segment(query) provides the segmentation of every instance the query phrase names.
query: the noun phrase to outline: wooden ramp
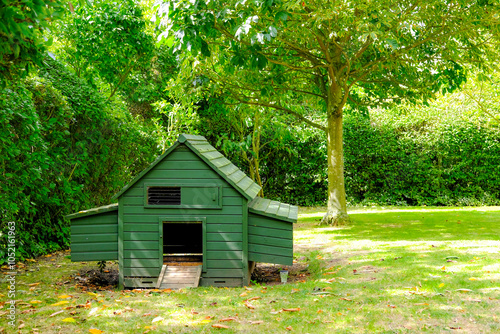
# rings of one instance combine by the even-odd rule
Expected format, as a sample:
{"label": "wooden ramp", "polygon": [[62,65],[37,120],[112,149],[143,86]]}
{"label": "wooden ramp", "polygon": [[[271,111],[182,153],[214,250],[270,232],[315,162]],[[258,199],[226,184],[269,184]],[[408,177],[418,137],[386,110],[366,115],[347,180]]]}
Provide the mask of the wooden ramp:
{"label": "wooden ramp", "polygon": [[177,289],[189,287],[198,287],[200,279],[202,269],[202,265],[196,266],[171,266],[163,265],[163,266],[156,285],[156,288],[161,289]]}

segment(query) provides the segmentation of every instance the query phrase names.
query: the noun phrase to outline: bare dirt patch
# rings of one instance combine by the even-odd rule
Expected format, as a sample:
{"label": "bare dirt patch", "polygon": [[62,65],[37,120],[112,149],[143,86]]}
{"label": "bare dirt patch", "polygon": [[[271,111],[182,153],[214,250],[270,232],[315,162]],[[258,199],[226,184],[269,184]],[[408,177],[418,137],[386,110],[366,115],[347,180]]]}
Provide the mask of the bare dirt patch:
{"label": "bare dirt patch", "polygon": [[75,274],[69,277],[71,282],[77,287],[84,291],[87,290],[99,290],[97,291],[109,290],[111,291],[116,289],[118,285],[118,278],[119,276],[118,267],[115,263],[107,266],[102,272],[97,268],[93,267],[86,267],[82,268]]}
{"label": "bare dirt patch", "polygon": [[310,274],[308,271],[308,264],[304,263],[296,263],[291,266],[279,266],[272,264],[258,263],[252,273],[251,278],[252,281],[258,283],[265,283],[269,285],[281,284],[280,271],[283,270],[288,270],[288,274],[287,283],[299,282],[305,280]]}

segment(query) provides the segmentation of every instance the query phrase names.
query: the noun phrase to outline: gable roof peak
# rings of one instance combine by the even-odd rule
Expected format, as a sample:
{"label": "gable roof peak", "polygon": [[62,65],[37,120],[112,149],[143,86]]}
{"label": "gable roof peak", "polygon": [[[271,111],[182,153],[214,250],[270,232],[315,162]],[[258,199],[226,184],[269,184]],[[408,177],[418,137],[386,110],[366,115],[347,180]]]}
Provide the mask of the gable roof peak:
{"label": "gable roof peak", "polygon": [[137,176],[119,192],[112,199],[117,199],[144,176],[148,172],[156,166],[161,161],[171,153],[180,143],[187,147],[226,181],[238,191],[242,195],[249,200],[254,199],[262,188],[236,166],[219,152],[209,143],[205,137],[197,135],[181,134],[173,145]]}

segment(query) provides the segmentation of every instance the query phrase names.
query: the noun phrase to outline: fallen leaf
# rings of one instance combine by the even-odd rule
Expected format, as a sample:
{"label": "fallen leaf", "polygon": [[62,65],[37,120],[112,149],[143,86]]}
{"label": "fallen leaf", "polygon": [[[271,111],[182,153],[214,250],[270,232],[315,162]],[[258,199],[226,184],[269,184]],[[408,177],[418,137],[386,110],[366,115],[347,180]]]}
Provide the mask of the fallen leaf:
{"label": "fallen leaf", "polygon": [[65,322],[69,322],[73,323],[77,321],[75,319],[70,317],[71,318],[66,318],[61,321]]}
{"label": "fallen leaf", "polygon": [[445,286],[444,285],[446,284],[443,283],[439,284],[440,289],[441,288]]}
{"label": "fallen leaf", "polygon": [[264,321],[260,320],[256,321],[252,321],[251,324],[254,325],[258,325],[264,323]]}
{"label": "fallen leaf", "polygon": [[92,328],[88,330],[90,331],[89,332],[93,334],[99,334],[103,333],[103,331],[98,329]]}
{"label": "fallen leaf", "polygon": [[257,297],[253,297],[246,300],[247,302],[250,301],[257,300],[261,298],[262,297],[255,296]]}
{"label": "fallen leaf", "polygon": [[245,301],[244,303],[247,308],[251,309],[255,309],[255,306],[254,306],[249,303]]}
{"label": "fallen leaf", "polygon": [[52,306],[58,306],[63,305],[69,303],[69,301],[60,301],[58,302],[57,302],[53,304],[50,305]]}
{"label": "fallen leaf", "polygon": [[287,328],[286,326],[286,330],[291,331],[293,330],[292,326],[288,326]]}
{"label": "fallen leaf", "polygon": [[417,303],[413,305],[420,306],[426,306],[430,304],[427,303]]}
{"label": "fallen leaf", "polygon": [[19,329],[23,329],[21,328],[25,327],[25,323],[23,323],[19,325],[18,328]]}
{"label": "fallen leaf", "polygon": [[471,281],[475,281],[478,279],[474,277],[472,277],[468,279]]}
{"label": "fallen leaf", "polygon": [[300,311],[300,308],[286,308],[288,309],[283,308],[282,310],[286,312],[296,312]]}
{"label": "fallen leaf", "polygon": [[58,296],[58,298],[63,299],[69,299],[73,297],[69,295],[60,295],[62,296]]}
{"label": "fallen leaf", "polygon": [[229,326],[221,324],[213,324],[212,327],[215,328],[225,329],[229,329]]}
{"label": "fallen leaf", "polygon": [[33,300],[29,302],[32,304],[38,304],[43,302],[38,300],[37,300]]}
{"label": "fallen leaf", "polygon": [[40,284],[40,282],[38,282],[36,283],[27,284],[29,285],[27,286],[34,287]]}
{"label": "fallen leaf", "polygon": [[218,321],[221,322],[227,322],[232,321],[237,319],[233,317],[228,317],[230,318],[225,318]]}
{"label": "fallen leaf", "polygon": [[392,308],[396,308],[396,306],[394,305],[388,305],[388,307]]}
{"label": "fallen leaf", "polygon": [[317,312],[318,314],[323,313],[323,310],[319,309]]}
{"label": "fallen leaf", "polygon": [[209,323],[212,321],[208,319],[203,319],[205,320],[200,321],[200,323],[205,324]]}
{"label": "fallen leaf", "polygon": [[445,266],[444,266],[440,268],[442,269],[440,270],[446,270]]}
{"label": "fallen leaf", "polygon": [[159,321],[163,321],[164,319],[165,318],[159,316],[155,318],[152,320],[152,323],[159,322]]}
{"label": "fallen leaf", "polygon": [[64,312],[63,310],[56,312],[50,315],[49,317],[53,317]]}
{"label": "fallen leaf", "polygon": [[457,289],[456,291],[463,293],[472,292],[472,290],[468,289]]}
{"label": "fallen leaf", "polygon": [[246,292],[244,292],[239,295],[240,297],[244,297],[248,295],[248,293]]}

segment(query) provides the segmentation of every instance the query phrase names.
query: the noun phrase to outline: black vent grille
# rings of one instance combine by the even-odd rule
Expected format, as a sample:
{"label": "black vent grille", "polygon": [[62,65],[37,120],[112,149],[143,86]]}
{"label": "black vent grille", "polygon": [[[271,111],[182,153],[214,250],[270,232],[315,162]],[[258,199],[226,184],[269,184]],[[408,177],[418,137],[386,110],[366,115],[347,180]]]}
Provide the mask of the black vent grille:
{"label": "black vent grille", "polygon": [[148,187],[148,205],[181,205],[181,187]]}

